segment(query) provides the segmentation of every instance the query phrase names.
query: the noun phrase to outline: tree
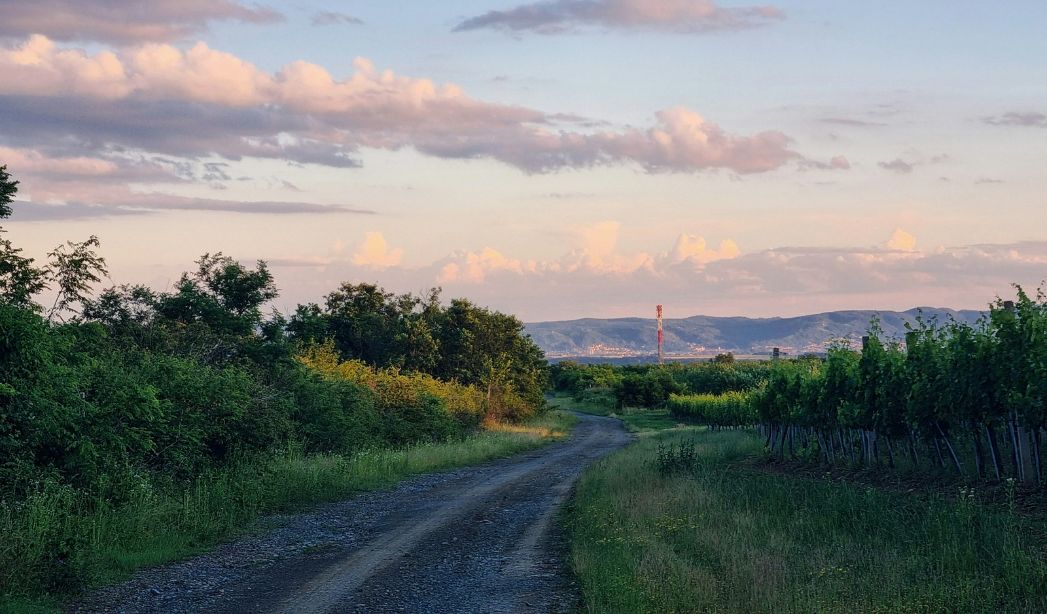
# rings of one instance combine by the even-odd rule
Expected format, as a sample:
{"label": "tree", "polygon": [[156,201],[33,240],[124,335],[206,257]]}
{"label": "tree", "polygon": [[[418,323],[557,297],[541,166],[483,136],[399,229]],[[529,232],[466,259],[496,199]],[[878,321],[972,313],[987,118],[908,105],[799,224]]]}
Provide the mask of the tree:
{"label": "tree", "polygon": [[396,346],[401,333],[401,315],[408,302],[374,284],[364,283],[359,284],[343,283],[338,289],[328,295],[326,302],[326,314],[332,335],[337,348],[344,358],[357,358],[378,367],[398,366]]}
{"label": "tree", "polygon": [[287,323],[286,330],[292,340],[305,344],[320,344],[331,338],[332,333],[329,321],[321,307],[315,303],[299,304]]}
{"label": "tree", "polygon": [[274,281],[264,261],[258,261],[255,269],[248,269],[233,259],[220,253],[204,254],[197,262],[198,268],[195,273],[184,273],[177,283],[175,293],[160,296],[158,311],[164,318],[189,324],[198,323],[206,325],[216,332],[242,336],[251,335],[262,322],[262,305],[279,296]]}
{"label": "tree", "polygon": [[11,179],[10,175],[5,164],[0,167],[0,220],[10,216],[12,212],[10,205],[13,201],[15,195],[16,195],[19,182]]}
{"label": "tree", "polygon": [[61,319],[63,313],[71,310],[74,304],[83,305],[88,299],[92,284],[100,282],[103,276],[108,276],[105,260],[92,249],[101,246],[98,238],[92,235],[88,240],[78,243],[70,241],[49,253],[50,263],[47,269],[47,273],[57,285],[58,292],[51,307],[48,311],[47,318],[50,322],[56,317]]}
{"label": "tree", "polygon": [[[0,226],[0,300],[18,307],[39,311],[40,307],[33,302],[33,297],[40,292],[49,288],[52,282],[57,284],[57,295],[46,317],[50,321],[69,310],[75,304],[84,302],[87,298],[92,284],[100,281],[107,273],[104,259],[93,250],[101,244],[95,235],[82,243],[70,242],[59,246],[49,253],[50,263],[44,267],[34,266],[34,259],[21,256],[22,250],[14,247],[10,241],[2,237],[4,230]],[[16,195],[19,182],[12,180],[5,166],[0,166],[0,219],[9,217],[12,212],[10,205]]]}
{"label": "tree", "polygon": [[[47,287],[45,270],[34,266],[34,259],[21,256],[22,250],[13,246],[11,242],[3,237],[5,230],[0,226],[0,301],[22,308],[37,309],[31,298]],[[0,219],[5,219],[12,214],[11,204],[17,192],[19,182],[12,180],[6,166],[0,166]]]}

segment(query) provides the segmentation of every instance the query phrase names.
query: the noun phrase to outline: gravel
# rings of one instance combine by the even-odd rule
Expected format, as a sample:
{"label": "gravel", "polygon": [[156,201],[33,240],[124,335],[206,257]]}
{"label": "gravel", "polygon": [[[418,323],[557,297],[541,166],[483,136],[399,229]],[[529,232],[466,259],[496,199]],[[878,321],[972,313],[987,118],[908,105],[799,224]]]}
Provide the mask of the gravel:
{"label": "gravel", "polygon": [[585,466],[630,441],[619,421],[581,414],[570,439],[535,451],[482,465],[412,478],[392,489],[363,494],[341,502],[320,506],[307,513],[271,517],[262,522],[272,529],[227,543],[208,553],[181,562],[139,572],[128,582],[94,592],[70,610],[74,612],[178,613],[201,612],[566,612],[579,605],[579,595],[566,565],[566,544],[556,515]]}

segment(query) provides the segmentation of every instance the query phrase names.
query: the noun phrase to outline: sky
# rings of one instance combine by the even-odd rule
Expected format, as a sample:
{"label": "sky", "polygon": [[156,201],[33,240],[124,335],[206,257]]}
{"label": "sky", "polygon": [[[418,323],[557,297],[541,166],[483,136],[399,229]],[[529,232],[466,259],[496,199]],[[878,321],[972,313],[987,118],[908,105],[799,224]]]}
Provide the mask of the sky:
{"label": "sky", "polygon": [[60,242],[98,235],[113,284],[141,283],[166,289],[202,254],[220,251],[244,262],[267,261],[281,290],[278,309],[319,301],[343,282],[374,282],[394,292],[442,291],[534,321],[588,317],[650,316],[661,302],[668,318],[695,315],[787,316],[841,309],[980,308],[1018,283],[1035,290],[1047,274],[1047,3],[1022,0],[1002,4],[968,0],[870,3],[815,0],[753,4],[724,0],[429,0],[247,3],[234,0],[0,0],[0,161],[21,184],[15,215],[4,225],[12,241],[39,259]]}

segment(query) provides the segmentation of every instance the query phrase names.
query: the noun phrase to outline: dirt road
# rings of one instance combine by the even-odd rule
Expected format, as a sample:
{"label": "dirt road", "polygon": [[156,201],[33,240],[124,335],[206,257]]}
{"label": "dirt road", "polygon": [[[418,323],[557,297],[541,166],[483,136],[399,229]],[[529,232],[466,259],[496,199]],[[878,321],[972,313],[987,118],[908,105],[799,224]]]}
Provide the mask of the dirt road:
{"label": "dirt road", "polygon": [[127,583],[96,592],[73,610],[79,612],[281,612],[308,613],[345,612],[562,612],[577,604],[578,596],[566,571],[564,539],[554,517],[585,465],[628,443],[629,438],[617,420],[584,415],[568,440],[536,451],[483,465],[411,479],[391,490],[365,494],[346,501],[325,505],[309,513],[281,518],[276,529],[222,546],[210,553],[176,564],[141,572]]}

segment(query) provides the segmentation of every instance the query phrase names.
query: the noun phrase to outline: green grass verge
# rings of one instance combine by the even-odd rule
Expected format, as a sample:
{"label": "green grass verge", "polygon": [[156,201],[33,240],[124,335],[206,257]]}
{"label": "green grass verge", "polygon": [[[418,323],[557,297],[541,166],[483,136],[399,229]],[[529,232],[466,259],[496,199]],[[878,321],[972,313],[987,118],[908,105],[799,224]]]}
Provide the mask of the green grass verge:
{"label": "green grass verge", "polygon": [[[745,432],[712,432],[681,428],[659,431],[594,465],[583,476],[567,513],[573,563],[589,612],[1018,612],[1047,611],[1047,559],[1043,520],[979,504],[975,494],[955,500],[888,492],[864,486],[768,473],[747,463],[762,454],[760,441]],[[659,445],[695,440],[699,459],[694,470],[663,477],[655,461]]]}
{"label": "green grass verge", "polygon": [[291,451],[202,476],[187,488],[176,491],[150,488],[147,482],[119,506],[85,498],[69,488],[48,487],[24,502],[0,504],[0,587],[0,611],[19,612],[53,611],[79,587],[104,585],[124,580],[136,569],[176,560],[205,550],[241,532],[258,527],[256,520],[264,515],[301,509],[311,504],[342,499],[360,491],[388,487],[410,476],[478,463],[532,449],[564,436],[578,419],[562,411],[550,411],[525,425],[494,425],[461,441],[417,445],[401,450],[377,449],[346,457],[335,455],[306,455]]}

